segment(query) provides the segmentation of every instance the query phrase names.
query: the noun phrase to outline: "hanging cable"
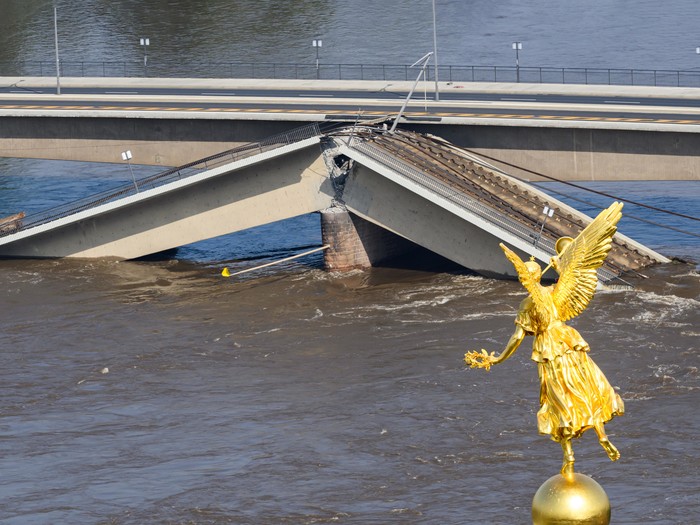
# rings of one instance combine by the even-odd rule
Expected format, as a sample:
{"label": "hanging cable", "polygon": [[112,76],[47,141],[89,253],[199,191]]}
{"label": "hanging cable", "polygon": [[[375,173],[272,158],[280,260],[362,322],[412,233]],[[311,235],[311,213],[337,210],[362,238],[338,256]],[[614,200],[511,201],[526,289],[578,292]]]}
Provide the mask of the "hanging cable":
{"label": "hanging cable", "polygon": [[[633,215],[625,214],[625,217],[649,224],[654,226],[669,229],[684,234],[700,238],[700,234],[687,231],[671,226],[661,224]],[[597,209],[598,206],[594,203],[554,190],[548,188],[548,192],[588,205]]]}
{"label": "hanging cable", "polygon": [[550,176],[504,161],[489,156],[482,153],[478,153],[471,150],[466,150],[475,155],[492,160],[513,168],[518,169],[536,176],[564,184],[586,191],[610,198],[659,212],[691,220],[700,222],[700,218],[691,216],[645,204],[628,199],[615,196],[607,193],[592,189],[567,181]]}

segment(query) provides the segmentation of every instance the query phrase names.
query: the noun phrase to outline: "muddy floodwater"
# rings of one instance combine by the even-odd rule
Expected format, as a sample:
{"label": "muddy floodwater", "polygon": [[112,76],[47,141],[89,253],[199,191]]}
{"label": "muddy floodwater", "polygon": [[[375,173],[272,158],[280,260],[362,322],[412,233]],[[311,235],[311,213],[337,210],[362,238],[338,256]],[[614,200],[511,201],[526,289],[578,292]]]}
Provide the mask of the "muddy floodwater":
{"label": "muddy floodwater", "polygon": [[[96,261],[0,261],[0,524],[5,525],[250,525],[313,524],[520,525],[530,523],[530,504],[538,487],[561,468],[561,447],[537,433],[538,381],[528,339],[510,360],[488,372],[463,368],[464,351],[482,348],[500,351],[509,338],[523,290],[519,283],[490,280],[463,273],[382,268],[342,274],[324,272],[319,254],[235,279],[222,279],[221,268],[242,269],[321,246],[318,216],[312,215],[178,249],[168,260],[132,262]],[[608,491],[614,525],[700,524],[700,416],[700,276],[700,230],[696,221],[629,205],[624,208],[620,231],[666,254],[690,261],[653,269],[597,294],[588,310],[572,323],[591,345],[591,355],[624,399],[627,414],[607,424],[608,434],[623,456],[612,464],[590,432],[575,443],[577,470],[595,478]],[[431,1],[189,1],[57,1],[59,45],[64,74],[110,62],[135,64],[140,75],[144,56],[138,39],[149,37],[148,64],[162,72],[182,71],[183,64],[232,63],[315,64],[314,39],[322,39],[320,64],[411,64],[433,48]],[[695,52],[700,5],[696,0],[617,2],[435,1],[440,65],[514,66],[512,41],[523,41],[520,66],[693,70],[698,64]],[[41,211],[131,180],[128,167],[2,158],[0,162],[0,216]],[[53,10],[48,0],[1,0],[0,64],[15,69],[55,63]],[[696,218],[700,207],[700,181],[587,184],[593,189]],[[578,192],[576,197],[606,207],[612,199]],[[566,201],[589,214],[597,211],[579,200]],[[150,168],[134,165],[136,177],[147,176]],[[544,190],[573,191],[544,184]]]}
{"label": "muddy floodwater", "polygon": [[[520,284],[428,267],[421,270],[381,268],[344,274],[324,272],[320,253],[229,279],[220,276],[223,266],[237,271],[321,246],[319,216],[313,214],[180,248],[165,261],[0,260],[0,522],[7,525],[82,524],[136,525],[207,524],[528,524],[533,493],[561,467],[560,446],[537,433],[538,379],[527,339],[513,359],[489,371],[464,369],[462,358],[467,349],[501,350],[511,334],[516,310],[525,293]],[[697,465],[700,461],[698,402],[700,276],[695,262],[675,262],[615,281],[613,288],[597,294],[588,310],[572,322],[592,347],[591,355],[623,397],[627,413],[606,426],[623,459],[612,464],[589,432],[575,443],[578,470],[594,477],[609,493],[615,525],[700,523]],[[14,159],[0,163],[0,217],[20,210],[37,211],[121,183],[113,166]],[[698,221],[627,204],[620,230],[667,255],[700,262]],[[590,188],[689,216],[700,210],[699,182],[591,183]],[[611,199],[581,190],[570,203],[592,215]],[[564,190],[547,183],[544,191]]]}
{"label": "muddy floodwater", "polygon": [[[157,262],[62,261],[1,261],[2,315],[0,453],[0,519],[4,524],[89,523],[109,524],[448,523],[528,524],[531,499],[540,484],[560,469],[560,446],[537,433],[538,379],[527,341],[510,361],[487,372],[462,367],[463,352],[475,348],[501,349],[509,337],[517,305],[524,295],[519,284],[461,274],[382,269],[340,275],[303,265],[235,281],[221,278],[215,269],[174,260]],[[624,398],[628,413],[606,425],[623,458],[611,464],[590,432],[575,443],[578,470],[594,477],[609,493],[615,523],[691,523],[698,519],[698,395],[699,277],[693,265],[676,264],[652,272],[632,290],[601,291],[575,325],[592,346],[592,356]]]}

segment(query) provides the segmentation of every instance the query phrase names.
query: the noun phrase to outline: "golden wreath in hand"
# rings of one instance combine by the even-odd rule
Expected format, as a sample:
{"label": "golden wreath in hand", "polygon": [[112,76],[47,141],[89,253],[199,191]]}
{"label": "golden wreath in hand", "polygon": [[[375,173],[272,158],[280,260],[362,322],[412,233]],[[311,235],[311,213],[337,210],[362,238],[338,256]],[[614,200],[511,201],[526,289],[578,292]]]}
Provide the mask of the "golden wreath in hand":
{"label": "golden wreath in hand", "polygon": [[482,348],[481,352],[475,351],[470,351],[465,354],[464,361],[472,368],[483,368],[488,371],[491,367],[491,366],[497,362],[497,358],[494,356],[495,352],[489,352]]}

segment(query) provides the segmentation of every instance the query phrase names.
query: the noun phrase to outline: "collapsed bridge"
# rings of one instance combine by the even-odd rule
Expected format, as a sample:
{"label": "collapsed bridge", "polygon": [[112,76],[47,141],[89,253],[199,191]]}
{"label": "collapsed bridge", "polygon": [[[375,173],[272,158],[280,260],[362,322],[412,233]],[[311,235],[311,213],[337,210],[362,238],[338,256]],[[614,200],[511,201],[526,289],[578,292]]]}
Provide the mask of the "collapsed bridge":
{"label": "collapsed bridge", "polygon": [[[525,256],[532,255],[546,264],[554,253],[554,242],[561,236],[575,236],[591,219],[441,138],[399,130],[391,132],[379,124],[351,126],[313,125],[217,154],[51,210],[26,215],[11,228],[0,229],[0,257],[108,257],[134,259],[209,238],[313,212],[321,212],[324,243],[332,246],[326,252],[327,267],[334,269],[366,267],[410,253],[418,245],[475,272],[492,276],[513,275],[513,271],[497,245],[504,241]],[[668,259],[618,233],[612,251],[600,273],[603,281]],[[554,211],[552,218],[543,221],[544,206]]]}

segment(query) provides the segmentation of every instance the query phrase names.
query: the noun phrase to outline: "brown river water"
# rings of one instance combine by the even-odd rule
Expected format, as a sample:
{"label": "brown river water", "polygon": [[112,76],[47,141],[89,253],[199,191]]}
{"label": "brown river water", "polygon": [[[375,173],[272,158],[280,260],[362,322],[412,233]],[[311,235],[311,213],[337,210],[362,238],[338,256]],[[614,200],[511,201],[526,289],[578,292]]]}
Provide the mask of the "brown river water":
{"label": "brown river water", "polygon": [[[510,335],[517,306],[525,294],[520,285],[462,274],[381,268],[347,274],[326,273],[317,256],[227,281],[218,275],[223,265],[250,266],[321,245],[317,218],[306,218],[178,250],[177,259],[155,262],[69,261],[0,261],[0,524],[5,525],[84,524],[114,525],[287,524],[529,524],[533,493],[561,467],[561,447],[536,431],[539,383],[527,340],[511,360],[489,371],[464,369],[464,351],[482,348],[501,350]],[[649,280],[631,280],[635,288],[599,292],[587,311],[573,322],[590,344],[593,357],[625,400],[626,414],[606,425],[623,458],[612,464],[589,432],[575,443],[577,470],[595,478],[610,495],[613,524],[700,524],[699,337],[700,277],[694,264],[676,264],[647,271]],[[431,1],[319,1],[57,0],[59,48],[66,74],[83,61],[143,64],[142,37],[150,37],[149,64],[160,71],[201,62],[314,63],[313,39],[322,38],[321,64],[411,64],[433,48]],[[523,40],[520,66],[674,69],[695,69],[700,3],[691,0],[618,2],[437,0],[437,32],[441,65],[514,65],[512,42]],[[124,167],[0,159],[0,215],[44,210],[131,179]],[[1,0],[0,62],[4,68],[34,71],[36,61],[55,61],[53,11],[48,0]],[[698,224],[629,207],[621,224],[622,232],[666,254],[700,261]],[[601,185],[605,191],[697,217],[700,182]],[[634,214],[675,227],[676,231],[626,221]]]}
{"label": "brown river water", "polygon": [[[236,280],[220,278],[217,269],[172,260],[159,262],[63,261],[0,261],[0,279],[3,290],[0,445],[0,521],[4,524],[92,523],[103,524],[305,524],[318,523],[529,524],[531,499],[538,487],[561,467],[560,446],[537,433],[538,379],[527,341],[512,359],[488,372],[463,367],[464,351],[483,347],[500,351],[512,331],[515,309],[525,293],[519,284],[460,274],[387,269],[335,274],[304,264]],[[574,324],[592,346],[592,356],[624,398],[627,413],[606,426],[622,455],[620,462],[610,463],[591,431],[576,442],[577,470],[595,478],[610,495],[614,524],[700,523],[698,480],[699,323],[700,279],[694,266],[677,263],[648,271],[649,279],[633,283],[636,288],[601,291]]]}

